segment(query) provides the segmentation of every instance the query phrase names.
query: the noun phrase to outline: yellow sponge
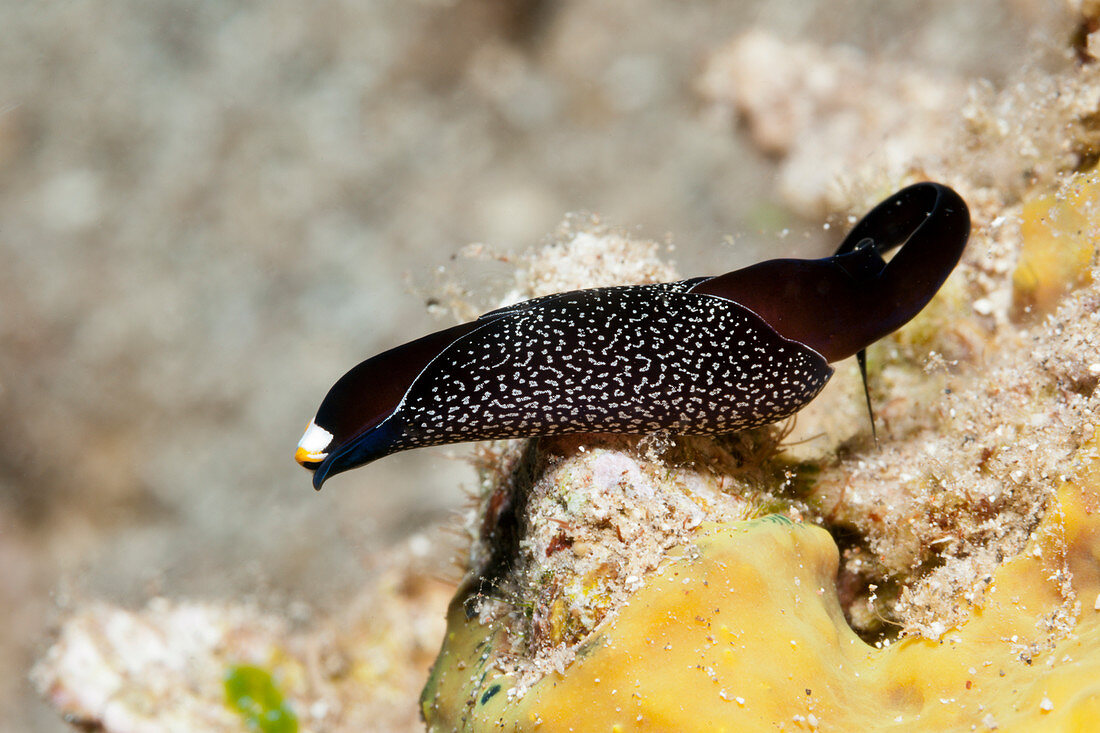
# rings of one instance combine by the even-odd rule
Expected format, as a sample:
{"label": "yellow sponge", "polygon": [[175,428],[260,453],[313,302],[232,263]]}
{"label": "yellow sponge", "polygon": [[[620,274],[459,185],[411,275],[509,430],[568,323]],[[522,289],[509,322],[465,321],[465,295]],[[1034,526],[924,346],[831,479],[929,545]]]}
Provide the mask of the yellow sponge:
{"label": "yellow sponge", "polygon": [[1021,227],[1022,245],[1017,266],[1013,274],[1014,307],[1020,312],[1027,310],[1040,314],[1049,313],[1064,294],[1074,287],[1087,283],[1090,278],[1090,266],[1096,255],[1097,242],[1100,238],[1096,223],[1100,218],[1100,174],[1095,171],[1071,177],[1062,193],[1041,195],[1026,202],[1023,207]]}
{"label": "yellow sponge", "polygon": [[[466,618],[460,593],[449,612],[449,632],[422,699],[422,711],[432,730],[692,731],[857,730],[1093,730],[1100,717],[1100,496],[1100,468],[1095,460],[1085,487],[1063,482],[1025,551],[999,567],[983,603],[966,622],[935,639],[911,638],[881,649],[865,644],[846,625],[835,592],[838,549],[825,530],[773,516],[746,522],[701,525],[693,542],[675,552],[617,614],[604,622],[563,673],[550,674],[513,700],[511,679],[494,671],[491,663],[498,630]],[[1095,440],[1081,454],[1096,450]]]}

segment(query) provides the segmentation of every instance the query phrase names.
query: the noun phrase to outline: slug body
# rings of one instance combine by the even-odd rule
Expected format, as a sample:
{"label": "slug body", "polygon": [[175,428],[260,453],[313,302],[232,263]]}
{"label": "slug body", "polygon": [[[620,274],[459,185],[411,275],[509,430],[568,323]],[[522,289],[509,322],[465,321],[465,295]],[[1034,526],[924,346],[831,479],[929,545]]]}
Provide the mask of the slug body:
{"label": "slug body", "polygon": [[[911,319],[928,303],[957,264],[971,229],[966,204],[952,189],[932,182],[907,187],[878,205],[855,226],[832,257],[815,260],[775,259],[719,276],[652,285],[590,289],[550,295],[487,313],[476,320],[425,336],[361,362],[333,385],[299,444],[295,459],[313,472],[317,489],[331,475],[408,448],[477,440],[585,432],[717,434],[768,424],[789,417],[813,400],[834,371],[829,363],[856,354]],[[881,254],[900,246],[888,264]]]}

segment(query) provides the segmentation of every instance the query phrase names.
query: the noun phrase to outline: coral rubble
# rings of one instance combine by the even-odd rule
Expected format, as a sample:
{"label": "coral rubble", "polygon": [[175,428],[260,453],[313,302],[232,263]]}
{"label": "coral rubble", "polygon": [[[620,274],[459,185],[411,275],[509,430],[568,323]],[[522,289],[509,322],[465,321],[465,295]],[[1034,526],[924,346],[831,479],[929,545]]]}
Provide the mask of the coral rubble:
{"label": "coral rubble", "polygon": [[[140,733],[144,731],[226,731],[257,730],[272,733],[325,730],[407,730],[417,727],[415,707],[409,704],[419,688],[442,629],[442,613],[453,586],[437,580],[412,556],[447,551],[434,542],[424,547],[400,548],[388,559],[391,566],[341,614],[312,623],[292,625],[286,617],[249,606],[153,599],[143,610],[131,611],[101,602],[86,604],[65,620],[58,639],[31,674],[37,687],[67,719],[86,728],[118,733]],[[421,535],[413,544],[423,545],[428,541]]]}

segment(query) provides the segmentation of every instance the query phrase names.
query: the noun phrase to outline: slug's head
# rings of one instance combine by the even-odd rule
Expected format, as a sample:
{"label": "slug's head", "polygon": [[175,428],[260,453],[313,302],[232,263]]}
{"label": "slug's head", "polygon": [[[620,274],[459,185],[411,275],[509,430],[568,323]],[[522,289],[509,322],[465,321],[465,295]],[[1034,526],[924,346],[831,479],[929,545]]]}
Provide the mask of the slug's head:
{"label": "slug's head", "polygon": [[295,454],[295,460],[304,467],[314,472],[314,485],[318,489],[328,476],[359,464],[353,456],[365,442],[370,442],[374,433],[394,412],[403,392],[401,379],[385,369],[385,354],[360,364],[347,373],[331,388],[299,442]]}
{"label": "slug's head", "polygon": [[[919,183],[901,190],[872,209],[852,230],[832,257],[816,260],[771,260],[707,280],[693,287],[692,291],[723,297],[751,309],[782,336],[812,348],[830,362],[854,355],[910,320],[928,304],[958,262],[969,236],[970,220],[966,204],[953,189],[934,183]],[[900,251],[887,263],[881,254],[898,247]]]}
{"label": "slug's head", "polygon": [[314,472],[313,485],[318,489],[327,478],[393,452],[403,430],[398,410],[404,396],[413,382],[431,360],[447,346],[476,326],[476,322],[437,332],[385,352],[358,364],[336,382],[325,397],[298,444],[294,457],[300,465]]}

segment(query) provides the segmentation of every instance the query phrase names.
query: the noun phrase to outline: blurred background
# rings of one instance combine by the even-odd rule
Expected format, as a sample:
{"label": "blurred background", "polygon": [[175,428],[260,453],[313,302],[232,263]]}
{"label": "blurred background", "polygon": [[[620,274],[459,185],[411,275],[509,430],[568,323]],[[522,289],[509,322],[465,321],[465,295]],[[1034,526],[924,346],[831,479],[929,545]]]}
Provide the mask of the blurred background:
{"label": "blurred background", "polygon": [[[749,27],[824,44],[847,44],[904,66],[1000,84],[1010,77],[1040,27],[1064,8],[1060,1],[879,3],[874,0],[605,0],[323,0],[317,3],[153,0],[41,3],[0,0],[0,620],[0,730],[65,730],[29,688],[25,670],[46,645],[57,607],[91,596],[139,606],[149,596],[250,599],[275,609],[302,602],[316,609],[334,608],[365,582],[373,553],[454,513],[474,475],[457,450],[433,449],[400,455],[335,479],[318,495],[291,456],[300,434],[332,381],[365,356],[452,322],[426,305],[466,244],[483,243],[502,254],[534,247],[570,211],[586,209],[645,238],[671,239],[683,275],[724,272],[766,255],[814,254],[826,247],[819,221],[796,219],[772,193],[777,162],[752,150],[728,117],[712,114],[695,90],[707,57]],[[498,261],[460,266],[475,303],[489,307],[510,276]]]}

